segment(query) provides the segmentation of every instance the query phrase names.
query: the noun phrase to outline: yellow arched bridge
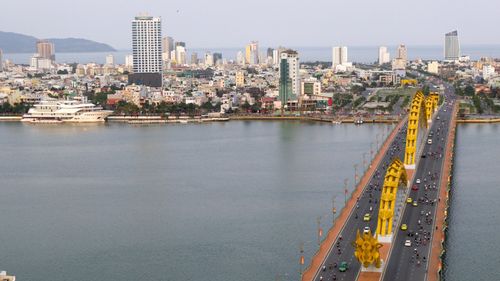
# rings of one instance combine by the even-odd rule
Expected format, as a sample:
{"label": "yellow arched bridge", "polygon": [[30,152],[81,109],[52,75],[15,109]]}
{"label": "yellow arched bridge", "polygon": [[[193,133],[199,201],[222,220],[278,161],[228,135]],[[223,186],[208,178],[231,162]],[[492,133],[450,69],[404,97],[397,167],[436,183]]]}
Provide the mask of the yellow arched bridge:
{"label": "yellow arched bridge", "polygon": [[[332,280],[334,273],[343,280],[362,280],[363,271],[380,272],[391,265],[388,260],[388,249],[391,248],[390,260],[394,257],[402,258],[400,248],[406,243],[396,242],[407,235],[398,235],[400,227],[408,210],[419,210],[420,205],[404,203],[409,199],[410,195],[420,193],[414,187],[410,188],[409,182],[413,177],[422,176],[422,171],[429,172],[425,168],[431,167],[439,172],[441,166],[428,161],[439,161],[423,157],[428,154],[429,150],[439,146],[444,147],[442,137],[435,140],[437,144],[430,142],[428,133],[432,130],[437,133],[439,126],[446,126],[442,119],[450,120],[450,103],[444,103],[442,107],[438,107],[441,97],[450,98],[433,92],[426,96],[420,90],[412,97],[407,116],[395,129],[381,149],[361,183],[354,193],[352,199],[347,201],[347,214],[343,211],[338,217],[338,221],[328,234],[318,253],[311,262],[311,266],[303,273],[302,280]],[[404,278],[391,275],[391,279],[383,280],[415,280],[408,276]],[[331,269],[335,264],[342,267],[342,272],[337,269]],[[414,228],[415,222],[407,224]],[[440,117],[442,121],[433,122]],[[441,136],[445,130],[441,129]],[[323,244],[330,245],[323,248]]]}
{"label": "yellow arched bridge", "polygon": [[[439,99],[439,95],[435,93],[431,93],[427,98],[420,90],[414,96],[410,104],[407,127],[404,155],[404,164],[399,158],[394,158],[387,168],[384,176],[380,198],[380,204],[377,218],[376,237],[381,238],[388,238],[384,241],[391,241],[394,230],[392,225],[394,224],[397,199],[398,192],[400,185],[407,186],[408,176],[407,169],[415,169],[416,157],[419,147],[423,144],[422,140],[428,128],[434,114],[438,107]],[[380,247],[356,247],[355,255],[358,259],[365,267],[369,264],[379,267],[381,262],[373,258],[380,256],[378,252]],[[372,235],[370,230],[369,235],[356,237],[356,243],[362,245],[367,245],[367,241],[361,241],[368,238]],[[370,260],[366,259],[370,256]]]}

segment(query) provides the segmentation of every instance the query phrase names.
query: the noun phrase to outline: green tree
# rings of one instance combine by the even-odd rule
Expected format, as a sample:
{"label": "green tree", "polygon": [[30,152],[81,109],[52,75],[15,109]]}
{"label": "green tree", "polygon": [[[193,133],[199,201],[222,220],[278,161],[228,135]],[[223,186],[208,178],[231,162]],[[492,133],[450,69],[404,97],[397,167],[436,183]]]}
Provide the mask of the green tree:
{"label": "green tree", "polygon": [[464,90],[464,95],[467,96],[473,96],[475,95],[475,91],[474,89],[471,85],[467,85]]}

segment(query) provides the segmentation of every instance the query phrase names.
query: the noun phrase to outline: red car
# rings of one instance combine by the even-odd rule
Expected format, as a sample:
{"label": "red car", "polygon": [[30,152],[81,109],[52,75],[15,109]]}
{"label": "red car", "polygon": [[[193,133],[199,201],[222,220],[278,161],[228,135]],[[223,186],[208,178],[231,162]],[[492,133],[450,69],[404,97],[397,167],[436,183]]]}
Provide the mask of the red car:
{"label": "red car", "polygon": [[412,188],[412,190],[417,191],[418,190],[418,186],[417,185],[413,185]]}

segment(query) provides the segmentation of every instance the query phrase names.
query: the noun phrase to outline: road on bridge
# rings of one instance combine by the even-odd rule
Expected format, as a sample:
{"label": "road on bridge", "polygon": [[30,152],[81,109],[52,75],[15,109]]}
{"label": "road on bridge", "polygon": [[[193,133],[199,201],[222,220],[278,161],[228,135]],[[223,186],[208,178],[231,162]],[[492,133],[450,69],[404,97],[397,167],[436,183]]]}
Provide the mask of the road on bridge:
{"label": "road on bridge", "polygon": [[[436,213],[437,201],[443,199],[438,197],[443,168],[444,155],[455,99],[454,89],[447,84],[445,91],[445,103],[440,109],[430,129],[429,139],[432,139],[432,143],[425,146],[411,186],[416,186],[419,190],[411,190],[408,196],[417,201],[417,207],[407,203],[400,223],[408,225],[408,231],[402,231],[398,226],[396,237],[393,244],[388,263],[384,272],[383,280],[390,281],[427,280],[428,263],[432,238],[435,230],[434,219]],[[411,246],[404,246],[407,240],[411,242]]]}
{"label": "road on bridge", "polygon": [[[404,159],[404,155],[407,123],[399,129],[399,130],[390,146],[369,182],[358,199],[357,206],[350,215],[345,225],[337,239],[334,245],[330,250],[326,259],[324,260],[320,269],[315,275],[314,280],[356,280],[360,268],[360,264],[354,256],[354,248],[351,243],[356,239],[357,230],[362,231],[367,225],[371,230],[373,234],[376,230],[377,220],[380,201],[379,202],[385,174],[388,167],[394,158]],[[340,272],[338,268],[341,262],[348,262],[348,270],[344,272]],[[364,221],[364,214],[370,214],[371,217],[369,221]]]}

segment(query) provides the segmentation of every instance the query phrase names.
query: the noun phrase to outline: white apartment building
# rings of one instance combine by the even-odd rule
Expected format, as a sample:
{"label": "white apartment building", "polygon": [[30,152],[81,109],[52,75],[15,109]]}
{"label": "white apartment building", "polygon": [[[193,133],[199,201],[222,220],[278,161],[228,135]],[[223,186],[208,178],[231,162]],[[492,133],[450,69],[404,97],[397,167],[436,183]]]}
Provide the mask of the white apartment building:
{"label": "white apartment building", "polygon": [[482,72],[483,79],[488,80],[496,75],[495,69],[496,68],[491,65],[483,65]]}
{"label": "white apartment building", "polygon": [[390,53],[388,52],[388,48],[384,46],[380,46],[382,47],[379,47],[379,52],[378,61],[380,65],[391,62],[390,61]]}
{"label": "white apartment building", "polygon": [[332,58],[332,67],[335,69],[338,65],[342,65],[347,64],[348,60],[348,51],[347,47],[343,46],[338,46],[340,47],[333,47]]}
{"label": "white apartment building", "polygon": [[133,69],[134,73],[162,73],[162,33],[161,18],[148,16],[137,16],[132,22],[132,39],[133,61]]}

